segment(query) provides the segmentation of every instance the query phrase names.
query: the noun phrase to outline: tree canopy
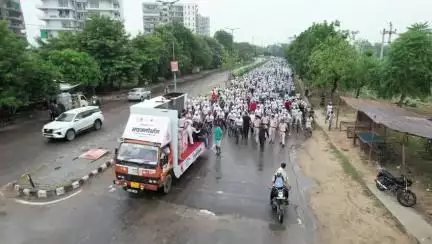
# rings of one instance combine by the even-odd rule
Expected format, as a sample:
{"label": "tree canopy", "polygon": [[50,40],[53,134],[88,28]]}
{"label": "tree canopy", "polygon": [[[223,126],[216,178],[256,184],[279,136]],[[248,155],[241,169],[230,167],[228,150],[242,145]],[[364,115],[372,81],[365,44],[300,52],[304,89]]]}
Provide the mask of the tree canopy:
{"label": "tree canopy", "polygon": [[9,30],[6,22],[0,20],[0,109],[8,108],[13,112],[16,108],[48,98],[58,92],[58,81],[64,81],[74,84],[79,84],[94,91],[103,91],[119,89],[125,86],[139,86],[158,82],[162,79],[170,79],[172,75],[170,68],[170,63],[173,59],[179,62],[179,75],[185,75],[196,72],[200,69],[213,69],[222,67],[231,68],[242,63],[249,62],[257,55],[257,47],[248,43],[234,43],[231,35],[224,31],[218,31],[214,38],[194,34],[182,25],[174,23],[158,26],[152,34],[140,34],[133,38],[126,33],[123,23],[103,16],[93,15],[90,20],[86,21],[84,29],[78,32],[59,32],[57,36],[44,40],[38,39],[38,47],[30,47],[25,38],[19,36]]}
{"label": "tree canopy", "polygon": [[377,96],[387,98],[397,98],[400,107],[407,97],[414,97],[423,98],[431,94],[432,68],[432,35],[428,23],[420,23],[414,24],[410,27],[389,45],[384,46],[384,58],[380,60],[381,44],[372,44],[366,40],[353,41],[349,37],[352,32],[340,29],[339,24],[323,22],[314,24],[295,38],[293,42],[286,48],[285,54],[295,72],[301,79],[308,80],[312,86],[330,90],[332,96],[337,90],[352,91],[357,98],[362,89],[366,88],[374,92]]}

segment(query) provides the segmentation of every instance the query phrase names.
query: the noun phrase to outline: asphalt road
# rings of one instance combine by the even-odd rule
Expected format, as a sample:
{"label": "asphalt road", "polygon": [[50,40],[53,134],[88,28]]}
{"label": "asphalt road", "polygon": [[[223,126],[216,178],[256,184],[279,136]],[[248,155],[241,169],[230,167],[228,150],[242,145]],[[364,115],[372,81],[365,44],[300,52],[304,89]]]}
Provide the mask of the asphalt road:
{"label": "asphalt road", "polygon": [[[261,153],[253,141],[236,145],[231,138],[225,138],[222,144],[222,159],[216,159],[211,151],[193,165],[182,178],[175,182],[172,192],[167,196],[150,193],[137,197],[132,197],[121,189],[112,188],[113,173],[110,169],[96,178],[79,191],[59,202],[37,206],[11,198],[0,198],[0,233],[1,243],[16,244],[64,244],[153,243],[174,244],[231,243],[258,243],[286,243],[305,244],[314,243],[314,224],[313,215],[307,205],[306,189],[313,184],[301,175],[295,154],[296,149],[301,146],[302,136],[293,136],[288,141],[287,147],[283,149],[276,145],[267,146]],[[86,134],[72,142],[45,143],[40,134],[40,127],[30,128],[17,133],[13,141],[0,139],[2,158],[0,179],[5,182],[4,176],[23,173],[17,168],[35,167],[42,162],[48,167],[51,161],[78,148],[87,147],[94,144],[106,147],[116,147],[116,139],[120,136],[127,119],[129,103],[122,102],[105,110],[106,122],[103,130]],[[271,212],[269,204],[269,189],[271,177],[281,161],[287,162],[289,178],[292,188],[290,196],[291,205],[287,207],[286,221],[283,225],[278,224]],[[179,90],[186,91],[193,96],[208,90],[226,78],[226,73],[212,75],[199,81],[179,85]]]}

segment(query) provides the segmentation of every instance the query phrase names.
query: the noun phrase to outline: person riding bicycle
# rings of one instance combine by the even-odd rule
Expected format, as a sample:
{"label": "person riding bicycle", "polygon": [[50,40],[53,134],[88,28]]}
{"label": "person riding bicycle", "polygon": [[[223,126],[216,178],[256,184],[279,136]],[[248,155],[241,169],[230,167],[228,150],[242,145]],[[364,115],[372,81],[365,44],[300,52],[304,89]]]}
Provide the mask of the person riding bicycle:
{"label": "person riding bicycle", "polygon": [[277,189],[284,188],[284,192],[285,200],[286,204],[288,204],[289,191],[288,193],[289,186],[287,173],[285,169],[286,167],[286,163],[281,163],[280,167],[278,168],[272,178],[272,188],[270,196],[270,202],[275,197],[277,193]]}

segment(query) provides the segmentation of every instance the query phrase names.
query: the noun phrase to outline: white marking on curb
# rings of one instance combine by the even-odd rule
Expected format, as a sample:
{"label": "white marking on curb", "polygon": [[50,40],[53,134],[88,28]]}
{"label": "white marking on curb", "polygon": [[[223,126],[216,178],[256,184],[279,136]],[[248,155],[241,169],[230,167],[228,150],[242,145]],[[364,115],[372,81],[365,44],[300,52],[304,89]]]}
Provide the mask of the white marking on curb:
{"label": "white marking on curb", "polygon": [[89,178],[89,176],[87,175],[83,176],[82,179],[83,181],[87,181]]}
{"label": "white marking on curb", "polygon": [[25,196],[29,196],[30,194],[30,189],[26,188],[24,190],[23,188],[23,193]]}
{"label": "white marking on curb", "polygon": [[302,224],[302,220],[299,218],[297,218],[297,222],[300,226]]}
{"label": "white marking on curb", "polygon": [[92,173],[93,175],[97,175],[98,174],[98,170],[93,170]]}
{"label": "white marking on curb", "polygon": [[37,195],[38,198],[47,198],[47,191],[45,190],[38,190]]}
{"label": "white marking on curb", "polygon": [[65,190],[64,187],[60,187],[56,189],[56,195],[59,196],[65,194]]}
{"label": "white marking on curb", "polygon": [[215,193],[219,194],[223,194],[225,192],[221,191],[218,191]]}
{"label": "white marking on curb", "polygon": [[213,216],[216,216],[216,214],[208,210],[203,209],[199,211],[201,212],[199,213],[202,213]]}
{"label": "white marking on curb", "polygon": [[72,183],[72,187],[73,189],[77,189],[80,185],[78,181],[76,181]]}
{"label": "white marking on curb", "polygon": [[52,204],[60,202],[68,199],[80,193],[83,190],[80,190],[70,195],[63,198],[47,202],[33,202],[27,201],[20,199],[15,199],[15,202],[18,203],[28,205],[40,206]]}
{"label": "white marking on curb", "polygon": [[103,164],[99,167],[103,170],[105,170],[107,167],[106,163]]}

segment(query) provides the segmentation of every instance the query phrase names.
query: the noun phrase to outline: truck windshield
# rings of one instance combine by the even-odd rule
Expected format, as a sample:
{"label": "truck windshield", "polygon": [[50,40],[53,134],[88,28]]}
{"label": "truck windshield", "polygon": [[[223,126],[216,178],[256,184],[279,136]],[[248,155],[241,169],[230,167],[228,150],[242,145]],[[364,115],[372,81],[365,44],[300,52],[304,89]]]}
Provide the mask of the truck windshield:
{"label": "truck windshield", "polygon": [[68,113],[63,113],[59,115],[56,119],[56,121],[65,122],[71,122],[73,119],[75,115],[76,114]]}
{"label": "truck windshield", "polygon": [[117,159],[120,160],[139,164],[156,165],[157,165],[157,151],[158,153],[157,148],[151,146],[139,144],[126,143],[122,143],[118,151],[118,154]]}

